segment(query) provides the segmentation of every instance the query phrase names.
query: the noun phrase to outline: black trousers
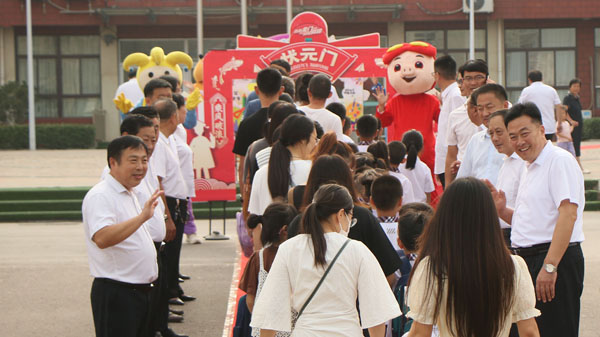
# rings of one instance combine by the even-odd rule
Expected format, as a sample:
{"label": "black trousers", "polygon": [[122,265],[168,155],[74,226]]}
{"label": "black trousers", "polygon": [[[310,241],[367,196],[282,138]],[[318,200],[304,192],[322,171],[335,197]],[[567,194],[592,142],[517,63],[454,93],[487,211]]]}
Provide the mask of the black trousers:
{"label": "black trousers", "polygon": [[437,174],[438,177],[440,181],[443,188],[444,190],[445,188],[445,173],[444,173]]}
{"label": "black trousers", "polygon": [[161,242],[154,242],[157,253],[158,270],[159,274],[157,281],[153,282],[155,286],[152,292],[150,307],[150,312],[148,316],[148,337],[155,337],[155,331],[163,332],[168,328],[168,319],[169,311],[168,300],[169,298],[167,284],[165,279],[166,277],[166,263],[164,253],[164,249],[161,248]]}
{"label": "black trousers", "polygon": [[90,296],[95,327],[96,337],[145,337],[147,334],[147,326],[151,292],[143,290],[136,290],[126,286],[106,281],[106,279],[95,278],[93,282]]}
{"label": "black trousers", "polygon": [[179,263],[180,259],[183,235],[185,223],[187,220],[187,200],[168,197],[166,197],[167,205],[176,228],[175,238],[171,241],[165,243],[164,249],[166,264],[166,280],[170,298],[181,296],[182,292],[178,282],[179,274]]}
{"label": "black trousers", "polygon": [[581,155],[581,142],[583,126],[583,120],[579,120],[578,122],[578,126],[574,127],[574,128],[571,134],[575,151],[576,157],[580,157]]}
{"label": "black trousers", "polygon": [[555,138],[556,134],[555,133],[551,133],[549,134],[545,134],[546,141],[547,140],[554,141],[557,139]]}
{"label": "black trousers", "polygon": [[[555,297],[552,301],[545,303],[537,301],[535,307],[541,311],[541,316],[537,317],[536,319],[541,336],[550,336],[573,337],[578,336],[579,329],[580,309],[580,298],[583,290],[584,268],[584,257],[580,245],[568,247],[558,267],[558,274],[555,289]],[[538,274],[543,265],[546,252],[532,256],[524,257],[533,281],[535,285]]]}

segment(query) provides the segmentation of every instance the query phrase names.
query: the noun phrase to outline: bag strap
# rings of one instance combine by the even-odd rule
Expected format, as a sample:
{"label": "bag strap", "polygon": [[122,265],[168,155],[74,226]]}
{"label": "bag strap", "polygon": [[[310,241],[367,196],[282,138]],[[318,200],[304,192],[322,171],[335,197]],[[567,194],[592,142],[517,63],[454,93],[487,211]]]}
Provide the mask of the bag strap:
{"label": "bag strap", "polygon": [[345,242],[334,257],[329,265],[325,271],[323,275],[313,291],[300,310],[298,314],[298,318],[300,317],[307,306],[315,295],[333,266],[340,255],[350,241],[348,238]]}

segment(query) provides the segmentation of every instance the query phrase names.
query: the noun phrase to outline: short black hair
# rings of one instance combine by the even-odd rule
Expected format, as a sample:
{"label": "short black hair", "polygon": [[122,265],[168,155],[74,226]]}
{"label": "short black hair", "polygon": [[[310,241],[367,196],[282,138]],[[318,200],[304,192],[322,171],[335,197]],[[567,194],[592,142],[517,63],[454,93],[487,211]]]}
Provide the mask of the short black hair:
{"label": "short black hair", "polygon": [[542,81],[543,76],[541,71],[537,70],[533,70],[528,73],[528,79],[532,82],[537,82]]}
{"label": "short black hair", "polygon": [[135,149],[142,148],[148,153],[147,147],[142,140],[142,139],[136,136],[126,135],[127,136],[122,136],[115,139],[110,142],[107,149],[107,162],[110,169],[110,159],[114,158],[118,164],[121,162],[121,156],[124,151],[130,148]]}
{"label": "short black hair", "polygon": [[136,67],[131,67],[129,68],[128,77],[129,79],[133,78],[137,76],[137,72],[138,68]]}
{"label": "short black hair", "polygon": [[331,92],[331,83],[330,78],[323,74],[317,74],[311,78],[308,87],[308,89],[314,98],[324,100],[328,98]]}
{"label": "short black hair", "polygon": [[456,80],[457,66],[456,61],[449,55],[443,55],[435,60],[434,67],[435,71],[439,73],[442,78],[446,80]]}
{"label": "short black hair", "polygon": [[271,97],[279,93],[281,86],[282,80],[282,76],[279,71],[273,68],[266,68],[257,73],[257,85],[260,92],[266,96]]}
{"label": "short black hair", "polygon": [[359,134],[359,136],[368,138],[373,137],[377,134],[378,126],[377,118],[372,115],[365,114],[358,119],[356,123],[356,128]]}
{"label": "short black hair", "polygon": [[482,94],[487,93],[492,93],[499,100],[503,102],[508,100],[507,92],[503,86],[495,83],[488,83],[480,87],[475,90],[476,94],[475,95],[475,102],[477,102],[477,97]]}
{"label": "short black hair", "polygon": [[352,124],[352,122],[350,118],[346,116],[344,118],[343,127],[343,131],[344,133],[351,128]]}
{"label": "short black hair", "polygon": [[401,215],[398,220],[398,237],[406,249],[407,250],[413,252],[418,249],[417,244],[426,224],[431,220],[431,216],[424,212],[416,212],[410,211]]}
{"label": "short black hair", "polygon": [[172,117],[177,111],[177,106],[173,100],[167,99],[161,99],[154,103],[154,107],[155,107],[159,115],[161,121],[166,121]]}
{"label": "short black hair", "polygon": [[291,97],[293,98],[295,94],[295,84],[293,79],[287,76],[283,76],[282,79],[282,85],[284,88],[284,93],[286,93]]}
{"label": "short black hair", "polygon": [[284,92],[279,96],[278,101],[281,101],[291,103],[293,104],[294,102],[292,97],[288,94]]}
{"label": "short black hair", "polygon": [[542,117],[540,112],[538,108],[534,103],[530,102],[522,103],[513,105],[509,110],[504,120],[506,127],[512,121],[522,116],[527,116],[531,118],[534,122],[538,124],[542,124]]}
{"label": "short black hair", "polygon": [[288,75],[291,71],[291,67],[290,64],[286,61],[282,59],[276,59],[272,61],[271,60],[270,65],[275,65],[279,66],[283,68],[287,71]]}
{"label": "short black hair", "polygon": [[403,205],[399,212],[399,216],[401,216],[406,213],[410,212],[425,213],[429,218],[433,217],[434,213],[434,210],[429,204],[421,202],[412,202]]}
{"label": "short black hair", "polygon": [[150,119],[156,118],[160,118],[159,117],[157,110],[153,107],[155,106],[141,106],[135,108],[128,113],[128,115],[142,115]]}
{"label": "short black hair", "polygon": [[171,86],[174,93],[176,89],[180,84],[179,80],[175,77],[170,75],[165,75],[158,77],[168,82]]}
{"label": "short black hair", "polygon": [[157,78],[150,80],[145,86],[143,91],[145,97],[151,97],[155,89],[162,88],[169,88],[173,91],[174,90],[170,83],[167,81],[163,79],[159,78]]}
{"label": "short black hair", "polygon": [[314,123],[317,139],[321,139],[324,134],[325,133],[323,128],[318,121],[315,120]]}
{"label": "short black hair", "polygon": [[461,76],[464,77],[464,73],[465,71],[472,72],[477,72],[484,73],[487,77],[489,74],[488,66],[487,64],[484,60],[480,59],[477,59],[473,60],[468,60],[461,68]]}
{"label": "short black hair", "polygon": [[295,85],[295,97],[296,101],[303,102],[307,102],[309,101],[308,94],[308,87],[310,80],[314,75],[311,73],[303,73],[296,78]]}
{"label": "short black hair", "polygon": [[498,116],[502,117],[503,121],[505,120],[509,110],[507,109],[503,109],[496,111],[491,114],[489,118],[489,120],[490,120],[495,117],[499,117]]}
{"label": "short black hair", "polygon": [[374,180],[371,185],[371,197],[375,206],[378,210],[387,211],[393,210],[397,206],[403,195],[403,191],[401,183],[396,177],[389,175],[382,175]]}
{"label": "short black hair", "polygon": [[569,85],[569,89],[572,85],[577,84],[582,85],[582,81],[578,78],[573,78],[575,79],[570,80]]}
{"label": "short black hair", "polygon": [[406,155],[407,150],[405,145],[402,142],[398,141],[393,141],[388,144],[388,146],[390,159],[390,163],[395,165],[399,165],[404,159]]}
{"label": "short black hair", "polygon": [[144,116],[139,114],[131,115],[125,118],[122,122],[120,128],[120,134],[126,133],[129,135],[137,135],[142,127],[153,127],[153,124],[151,120]]}
{"label": "short black hair", "polygon": [[345,119],[346,115],[346,109],[344,105],[342,103],[338,102],[332,102],[326,106],[326,109],[330,111],[339,117],[342,121]]}
{"label": "short black hair", "polygon": [[185,98],[180,94],[175,94],[175,92],[172,96],[172,100],[176,103],[178,109],[185,105]]}

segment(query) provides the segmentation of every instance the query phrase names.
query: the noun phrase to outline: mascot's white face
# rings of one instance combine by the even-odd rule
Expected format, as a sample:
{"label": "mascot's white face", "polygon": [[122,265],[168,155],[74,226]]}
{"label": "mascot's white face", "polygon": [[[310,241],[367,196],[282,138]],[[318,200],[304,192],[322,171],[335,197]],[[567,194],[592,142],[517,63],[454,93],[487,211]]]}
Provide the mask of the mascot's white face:
{"label": "mascot's white face", "polygon": [[387,73],[389,81],[396,92],[402,95],[409,95],[423,93],[431,89],[435,85],[434,68],[434,58],[429,56],[411,51],[406,51],[395,58],[388,66]]}
{"label": "mascot's white face", "polygon": [[151,80],[166,75],[172,76],[181,80],[177,72],[172,68],[164,66],[155,66],[145,69],[139,73],[137,78],[140,88],[144,88],[147,83]]}

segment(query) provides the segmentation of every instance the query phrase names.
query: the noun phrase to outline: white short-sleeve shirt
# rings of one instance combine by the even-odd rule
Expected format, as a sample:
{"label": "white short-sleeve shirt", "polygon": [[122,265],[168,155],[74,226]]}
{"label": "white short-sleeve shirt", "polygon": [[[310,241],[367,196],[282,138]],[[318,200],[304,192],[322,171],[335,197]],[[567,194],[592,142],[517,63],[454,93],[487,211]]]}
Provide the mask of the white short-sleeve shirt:
{"label": "white short-sleeve shirt", "polygon": [[452,111],[464,105],[466,98],[462,96],[456,82],[454,82],[442,91],[441,96],[441,105],[440,114],[438,120],[438,130],[435,147],[435,159],[434,174],[440,174],[445,172],[445,164],[447,152],[447,142],[446,142],[449,124],[449,116]]}
{"label": "white short-sleeve shirt", "polygon": [[194,175],[193,160],[193,151],[187,143],[187,133],[184,128],[182,124],[179,124],[173,136],[175,140],[176,147],[177,153],[179,159],[181,172],[188,191],[188,197],[195,197]]}
{"label": "white short-sleeve shirt", "polygon": [[157,176],[162,178],[162,182],[165,194],[167,196],[179,199],[186,199],[188,196],[187,186],[181,172],[177,150],[174,138],[172,137],[167,138],[161,131],[159,134],[159,139],[156,145],[150,160],[155,172]]}
{"label": "white short-sleeve shirt", "polygon": [[435,188],[429,167],[425,164],[417,157],[414,169],[406,169],[406,163],[398,165],[399,171],[410,180],[413,189],[414,201],[417,202],[427,202],[427,197],[426,193],[434,192]]}
{"label": "white short-sleeve shirt", "polygon": [[390,171],[390,175],[391,175],[397,178],[400,182],[402,186],[403,191],[402,200],[402,205],[409,203],[415,202],[417,201],[414,195],[414,193],[411,181],[405,176],[402,173],[398,172]]}
{"label": "white short-sleeve shirt", "polygon": [[[498,180],[496,186],[497,190],[502,190],[505,194],[507,207],[514,209],[518,192],[518,188],[523,171],[525,168],[525,163],[515,152],[510,156],[508,156],[503,159],[503,163],[498,174]],[[508,224],[501,219],[500,220],[500,224],[502,228],[511,228]]]}
{"label": "white short-sleeve shirt", "polygon": [[457,160],[462,160],[464,156],[467,146],[472,136],[479,131],[480,131],[478,127],[470,121],[467,111],[467,102],[460,107],[451,112],[448,120],[447,146],[458,146]]}
{"label": "white short-sleeve shirt", "polygon": [[[251,190],[248,211],[253,214],[262,215],[267,206],[273,202],[268,184],[268,172],[269,166],[267,165],[260,168],[255,174]],[[305,185],[312,166],[312,161],[308,160],[294,160],[290,162],[290,173],[291,179],[290,184],[290,188],[299,185]]]}
{"label": "white short-sleeve shirt", "polygon": [[158,276],[158,270],[155,245],[144,223],[132,234],[121,242],[108,248],[100,249],[92,239],[96,232],[105,227],[121,223],[140,215],[142,209],[135,193],[129,191],[112,176],[108,174],[105,179],[94,186],[85,196],[82,205],[83,222],[91,275],[98,278],[108,278],[127,283],[144,284],[153,282]]}
{"label": "white short-sleeve shirt", "polygon": [[585,239],[582,227],[585,200],[584,181],[582,172],[574,157],[568,152],[553,145],[549,140],[533,163],[527,164],[522,174],[512,220],[511,242],[514,247],[526,247],[551,242],[559,213],[558,208],[563,200],[568,200],[572,203],[577,204],[577,216],[571,236],[570,242],[581,242]]}
{"label": "white short-sleeve shirt", "polygon": [[469,142],[456,178],[473,177],[480,179],[488,179],[491,183],[495,185],[498,179],[498,174],[506,156],[498,152],[494,146],[486,128],[473,136]]}
{"label": "white short-sleeve shirt", "polygon": [[335,132],[338,140],[343,140],[343,132],[341,120],[339,117],[330,111],[324,108],[318,109],[313,109],[306,106],[302,106],[297,109],[304,112],[307,117],[319,123],[323,129],[325,133],[331,131]]}
{"label": "white short-sleeve shirt", "polygon": [[531,83],[528,87],[523,89],[517,103],[533,102],[537,106],[541,113],[542,117],[542,121],[546,134],[556,133],[555,105],[561,104],[561,101],[556,90],[552,87],[541,82],[541,81]]}

